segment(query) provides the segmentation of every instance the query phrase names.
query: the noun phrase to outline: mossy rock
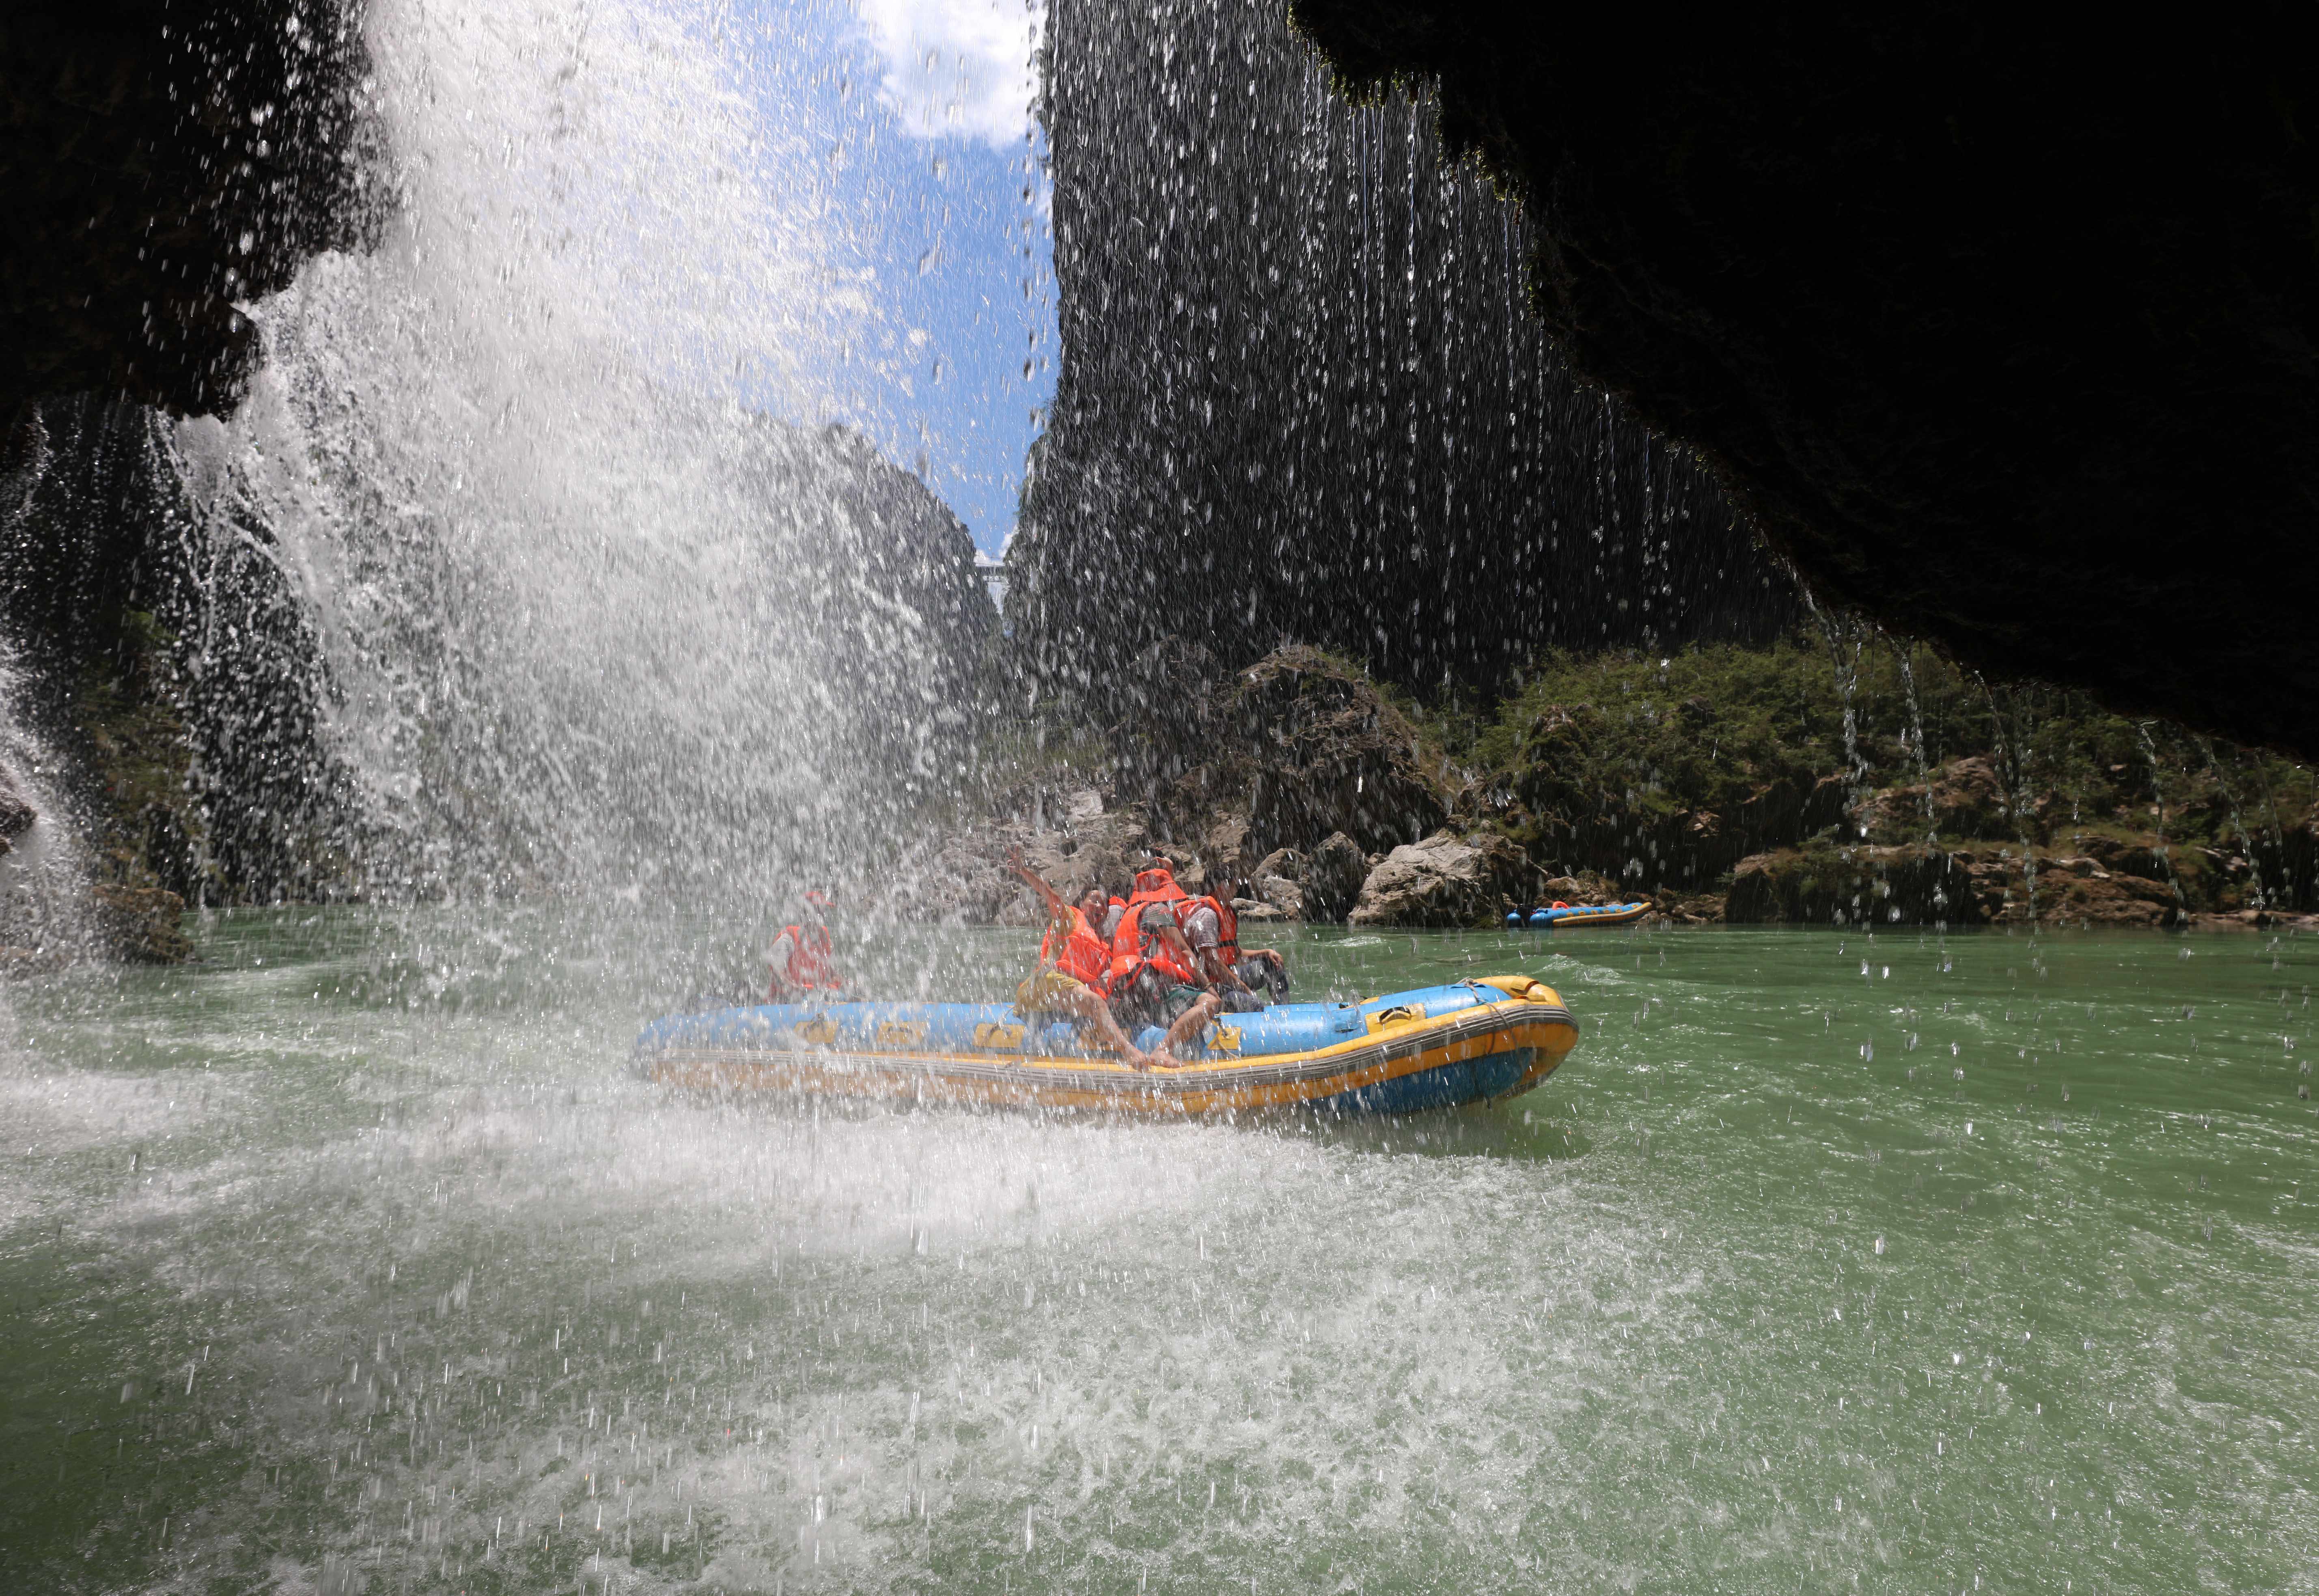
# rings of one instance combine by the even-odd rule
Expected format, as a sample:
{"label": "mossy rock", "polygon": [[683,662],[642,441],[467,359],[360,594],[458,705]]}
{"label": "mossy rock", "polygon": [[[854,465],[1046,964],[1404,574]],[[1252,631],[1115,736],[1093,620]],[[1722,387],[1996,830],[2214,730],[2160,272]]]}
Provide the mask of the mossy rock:
{"label": "mossy rock", "polygon": [[1734,924],[1981,924],[1987,917],[1963,857],[1942,851],[1872,845],[1843,848],[1820,840],[1806,846],[1755,856],[1739,862],[1725,900],[1725,918]]}
{"label": "mossy rock", "polygon": [[130,963],[163,964],[185,962],[194,957],[193,944],[181,929],[185,906],[181,897],[164,888],[100,882],[91,891],[95,935],[99,948],[106,956]]}

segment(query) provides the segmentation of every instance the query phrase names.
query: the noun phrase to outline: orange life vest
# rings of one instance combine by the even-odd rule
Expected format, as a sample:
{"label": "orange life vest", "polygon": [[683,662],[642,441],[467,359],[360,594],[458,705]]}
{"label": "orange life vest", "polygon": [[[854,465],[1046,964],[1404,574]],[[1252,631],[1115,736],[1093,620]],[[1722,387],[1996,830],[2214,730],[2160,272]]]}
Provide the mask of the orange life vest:
{"label": "orange life vest", "polygon": [[1051,921],[1041,946],[1041,962],[1103,993],[1108,986],[1112,952],[1081,910],[1074,906],[1067,910],[1070,920],[1058,948],[1057,929],[1064,927],[1061,920]]}
{"label": "orange life vest", "polygon": [[[808,990],[837,990],[843,984],[832,960],[833,946],[826,925],[817,925],[808,930],[793,924],[783,927],[782,933],[791,939],[792,950],[789,969],[789,987]],[[772,995],[777,1002],[781,993],[781,978],[776,973]]]}
{"label": "orange life vest", "polygon": [[1141,924],[1143,908],[1153,904],[1164,905],[1179,919],[1190,899],[1167,869],[1153,869],[1137,873],[1134,888],[1112,942],[1111,984],[1114,990],[1122,990],[1147,963],[1181,984],[1205,985],[1204,978],[1164,937],[1145,932]]}
{"label": "orange life vest", "polygon": [[1189,900],[1179,907],[1179,922],[1187,921],[1192,912],[1200,907],[1208,908],[1217,915],[1220,940],[1215,951],[1226,969],[1235,966],[1241,956],[1237,938],[1237,917],[1228,900],[1214,896],[1208,896]]}

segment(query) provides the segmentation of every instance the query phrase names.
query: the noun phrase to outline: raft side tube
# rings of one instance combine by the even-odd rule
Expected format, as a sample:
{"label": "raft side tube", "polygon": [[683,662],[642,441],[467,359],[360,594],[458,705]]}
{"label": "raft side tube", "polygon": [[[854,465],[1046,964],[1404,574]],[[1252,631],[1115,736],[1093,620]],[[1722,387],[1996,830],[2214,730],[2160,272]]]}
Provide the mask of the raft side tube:
{"label": "raft side tube", "polygon": [[1010,1005],[838,1004],[742,1006],[658,1020],[639,1035],[631,1068],[645,1078],[678,1087],[781,1090],[817,1095],[1060,1106],[1178,1114],[1296,1105],[1349,1113],[1396,1113],[1517,1095],[1549,1075],[1577,1041],[1577,1025],[1551,987],[1518,974],[1396,993],[1358,1003],[1304,1004],[1224,1017],[1208,1030],[1200,1057],[1148,1072],[1134,1072],[1106,1050],[1086,1045],[1071,1021],[1020,1015]]}

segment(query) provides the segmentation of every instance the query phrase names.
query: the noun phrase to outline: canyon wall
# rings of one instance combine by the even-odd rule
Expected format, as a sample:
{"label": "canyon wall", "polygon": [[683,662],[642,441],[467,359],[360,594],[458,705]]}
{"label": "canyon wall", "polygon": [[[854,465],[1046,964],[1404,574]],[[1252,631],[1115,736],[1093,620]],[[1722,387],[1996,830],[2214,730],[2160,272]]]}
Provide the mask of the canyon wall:
{"label": "canyon wall", "polygon": [[10,222],[0,233],[0,424],[27,398],[79,392],[126,395],[180,413],[221,413],[239,402],[258,353],[257,328],[235,305],[283,289],[312,255],[361,244],[375,215],[381,181],[363,104],[367,59],[355,0],[32,0],[0,10],[0,192]]}
{"label": "canyon wall", "polygon": [[1013,551],[1011,605],[1043,680],[1063,691],[1093,690],[1105,716],[1167,717],[1169,688],[1154,645],[1195,645],[1230,669],[1291,639],[1336,647],[1422,692],[1502,690],[1538,649],[1769,636],[1794,618],[1796,593],[1693,458],[1647,433],[1626,407],[1570,372],[1525,304],[1529,223],[1472,168],[1448,169],[1431,99],[1395,95],[1353,107],[1276,13],[1263,7],[1060,0],[1049,10],[1042,114],[1051,144],[1061,366],[1047,431],[1036,448]]}

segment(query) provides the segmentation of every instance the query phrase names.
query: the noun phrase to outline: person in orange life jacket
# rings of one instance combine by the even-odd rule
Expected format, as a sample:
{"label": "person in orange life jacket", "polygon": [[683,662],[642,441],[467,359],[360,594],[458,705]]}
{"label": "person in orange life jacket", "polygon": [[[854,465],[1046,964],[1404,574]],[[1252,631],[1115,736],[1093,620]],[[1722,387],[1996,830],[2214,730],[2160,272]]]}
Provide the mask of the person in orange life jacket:
{"label": "person in orange life jacket", "polygon": [[804,893],[799,923],[784,926],[765,957],[771,975],[769,1003],[803,1002],[838,992],[844,984],[834,963],[832,941],[825,917],[832,901],[827,892],[817,888]]}
{"label": "person in orange life jacket", "polygon": [[1161,1053],[1172,1057],[1176,1048],[1197,1036],[1223,1007],[1221,995],[1206,989],[1200,960],[1185,935],[1177,910],[1189,901],[1164,857],[1155,855],[1147,868],[1140,871],[1114,939],[1110,1004],[1123,1028],[1132,1032],[1150,1024],[1167,1027]]}
{"label": "person in orange life jacket", "polygon": [[1050,924],[1042,942],[1039,969],[1018,987],[1015,1006],[1023,1014],[1059,1013],[1081,1022],[1134,1069],[1149,1069],[1158,1061],[1133,1044],[1105,1001],[1110,972],[1109,949],[1098,934],[1093,921],[1105,910],[1105,897],[1099,886],[1087,888],[1077,906],[1067,903],[1051,884],[1028,869],[1017,849],[1010,851],[1007,864],[1037,892],[1046,907]]}
{"label": "person in orange life jacket", "polygon": [[[1284,961],[1277,950],[1262,949],[1243,952],[1237,943],[1237,917],[1224,902],[1213,896],[1190,897],[1174,879],[1170,861],[1157,853],[1138,878],[1139,901],[1165,902],[1173,915],[1189,954],[1188,969],[1168,968],[1165,959],[1155,960],[1169,976],[1217,994],[1222,1012],[1250,1013],[1265,1006],[1266,994],[1286,996],[1286,984]],[[1152,908],[1143,910],[1155,932],[1160,927]],[[1178,1007],[1186,1005],[1187,999],[1179,993],[1172,1000]]]}
{"label": "person in orange life jacket", "polygon": [[1204,984],[1220,996],[1223,1013],[1248,1013],[1262,1009],[1276,990],[1285,995],[1286,982],[1281,955],[1270,949],[1241,951],[1237,941],[1237,917],[1226,903],[1212,896],[1191,898],[1178,907],[1180,924],[1197,961]]}

